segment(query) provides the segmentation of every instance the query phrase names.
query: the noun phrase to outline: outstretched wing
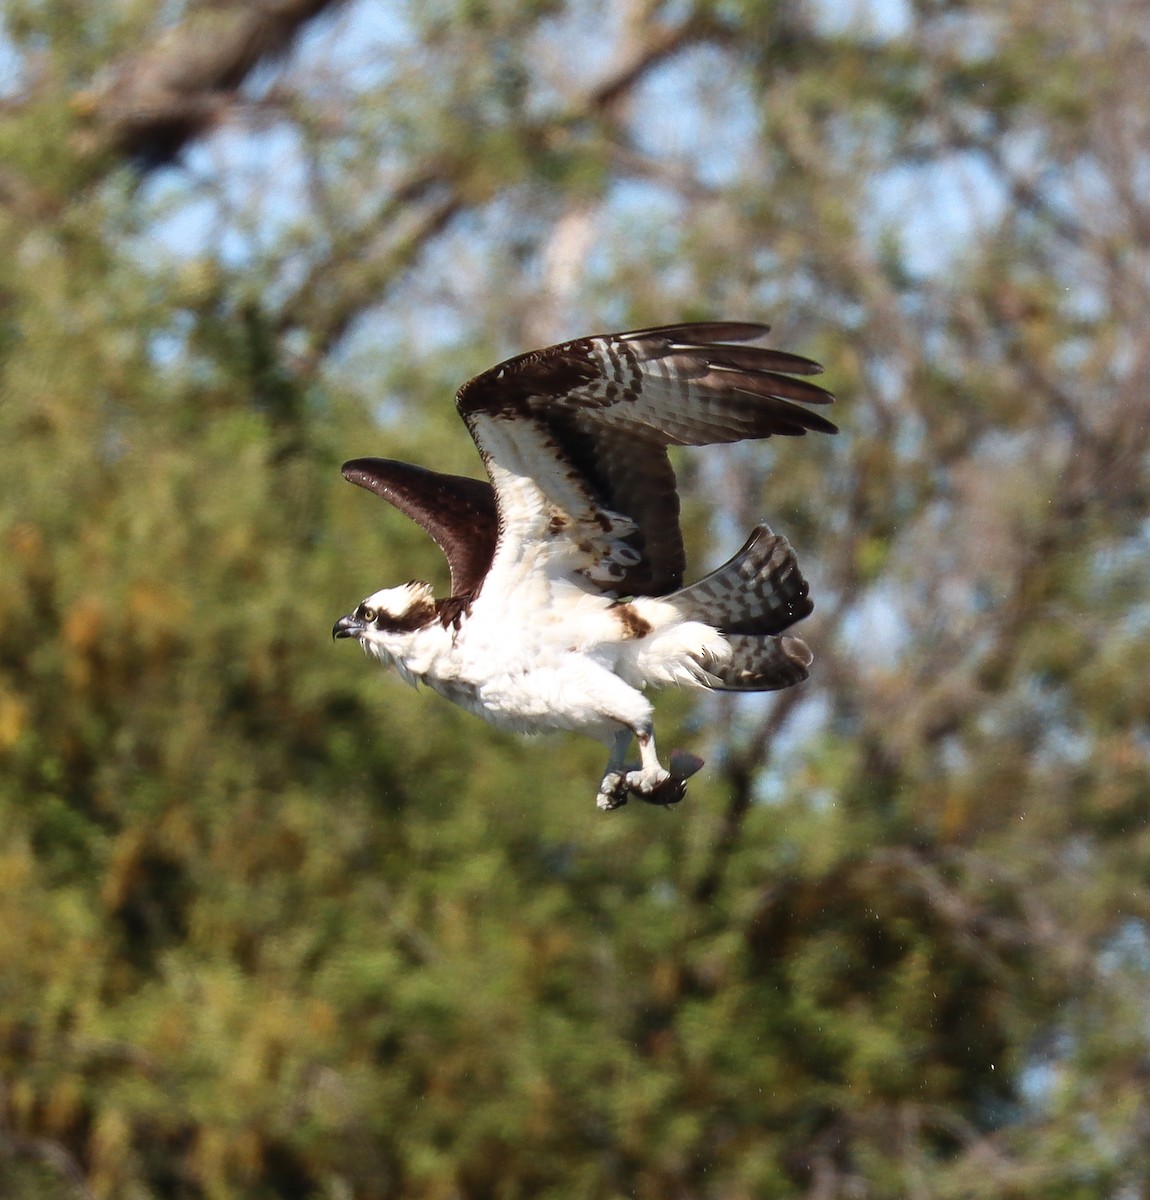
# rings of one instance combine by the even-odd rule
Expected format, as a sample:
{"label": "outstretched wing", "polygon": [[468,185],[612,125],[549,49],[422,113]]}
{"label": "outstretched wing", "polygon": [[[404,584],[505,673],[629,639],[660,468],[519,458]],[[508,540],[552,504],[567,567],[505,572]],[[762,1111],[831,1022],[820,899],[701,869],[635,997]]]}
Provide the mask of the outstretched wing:
{"label": "outstretched wing", "polygon": [[618,595],[663,595],[681,586],[685,563],[675,479],[666,448],[671,445],[704,445],[817,431],[837,432],[832,423],[801,405],[830,403],[832,395],[817,385],[792,376],[818,374],[822,368],[811,360],[776,350],[740,344],[762,338],[768,326],[742,322],[713,322],[676,325],[583,338],[517,356],[475,377],[458,392],[457,405],[478,446],[495,489],[501,527],[492,572],[508,571],[500,586],[509,588],[527,572],[542,569],[552,578],[568,578],[590,589]]}
{"label": "outstretched wing", "polygon": [[489,482],[434,471],[398,461],[376,458],[361,458],[344,463],[341,471],[345,478],[385,499],[424,528],[444,552],[450,568],[452,594],[456,597],[470,597],[476,594],[491,564],[498,537],[498,516],[494,490]]}

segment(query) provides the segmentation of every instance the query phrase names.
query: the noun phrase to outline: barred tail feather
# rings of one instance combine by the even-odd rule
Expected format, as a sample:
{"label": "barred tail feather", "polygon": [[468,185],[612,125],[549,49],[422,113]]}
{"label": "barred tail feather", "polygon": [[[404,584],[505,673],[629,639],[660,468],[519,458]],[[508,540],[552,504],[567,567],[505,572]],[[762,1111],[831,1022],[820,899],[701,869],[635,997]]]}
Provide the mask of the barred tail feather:
{"label": "barred tail feather", "polygon": [[767,525],[761,524],[754,529],[747,542],[731,560],[697,582],[664,599],[675,607],[683,617],[707,623],[726,635],[746,635],[753,638],[779,634],[813,610],[807,581],[803,578],[792,548],[786,538],[773,533]]}
{"label": "barred tail feather", "polygon": [[804,641],[796,636],[763,636],[729,635],[726,639],[732,654],[725,662],[709,668],[709,672],[717,681],[713,686],[714,690],[733,691],[768,691],[785,689],[807,678],[814,656]]}

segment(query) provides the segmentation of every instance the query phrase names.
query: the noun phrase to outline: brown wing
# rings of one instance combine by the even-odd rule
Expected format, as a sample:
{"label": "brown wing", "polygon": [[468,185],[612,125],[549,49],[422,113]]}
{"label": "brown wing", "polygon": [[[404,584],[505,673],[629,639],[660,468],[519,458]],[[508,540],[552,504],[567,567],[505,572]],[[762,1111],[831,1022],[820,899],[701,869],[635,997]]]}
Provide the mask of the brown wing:
{"label": "brown wing", "polygon": [[423,527],[446,555],[450,571],[453,596],[472,596],[476,594],[491,564],[498,537],[498,512],[493,488],[489,482],[434,471],[398,461],[379,458],[361,458],[344,463],[342,473],[346,479],[380,496]]}
{"label": "brown wing", "polygon": [[456,401],[495,482],[502,517],[511,503],[524,504],[501,481],[521,478],[528,469],[553,520],[583,556],[574,572],[592,585],[617,594],[662,595],[681,586],[685,563],[675,479],[665,448],[670,445],[702,445],[837,429],[830,421],[801,405],[830,403],[831,393],[795,375],[816,374],[822,367],[808,359],[776,350],[737,344],[765,336],[768,326],[744,322],[710,322],[667,326],[584,338],[520,355],[478,376],[461,388]]}

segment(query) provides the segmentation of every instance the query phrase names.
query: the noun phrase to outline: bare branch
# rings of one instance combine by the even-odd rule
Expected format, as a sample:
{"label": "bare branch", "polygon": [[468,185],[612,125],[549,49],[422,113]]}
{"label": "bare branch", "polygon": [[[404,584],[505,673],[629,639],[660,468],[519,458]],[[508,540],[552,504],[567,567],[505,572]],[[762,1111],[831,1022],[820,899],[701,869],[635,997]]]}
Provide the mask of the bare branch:
{"label": "bare branch", "polygon": [[96,149],[129,158],[144,172],[172,163],[187,144],[214,126],[234,103],[245,80],[260,63],[285,53],[305,24],[344,1],[333,0],[200,0],[182,23],[163,32],[152,44],[114,68],[106,82],[76,98],[78,111],[89,116],[95,131]]}
{"label": "bare branch", "polygon": [[[278,324],[279,335],[298,329],[308,330],[310,346],[296,367],[305,374],[314,371],[365,310],[380,301],[400,276],[414,263],[422,249],[462,212],[482,207],[500,186],[486,161],[446,159],[434,151],[416,165],[368,219],[339,235],[337,251],[315,266],[283,306]],[[613,71],[551,116],[523,126],[518,133],[526,146],[551,146],[570,129],[592,117],[602,122],[612,151],[626,145],[625,136],[613,123],[620,103],[656,68],[687,47],[719,36],[715,26],[693,19],[674,26],[647,25]]]}

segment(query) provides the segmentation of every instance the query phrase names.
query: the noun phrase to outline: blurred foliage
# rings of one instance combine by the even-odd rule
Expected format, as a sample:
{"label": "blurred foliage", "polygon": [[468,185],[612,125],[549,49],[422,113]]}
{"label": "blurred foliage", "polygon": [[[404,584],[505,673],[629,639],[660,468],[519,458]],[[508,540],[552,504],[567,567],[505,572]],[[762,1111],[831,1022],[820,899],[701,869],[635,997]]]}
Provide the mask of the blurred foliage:
{"label": "blurred foliage", "polygon": [[[850,22],[802,1],[347,5],[305,28],[293,55],[212,96],[216,127],[171,166],[123,163],[91,132],[156,46],[171,52],[196,4],[133,0],[93,6],[25,0],[7,6],[3,53],[13,70],[0,121],[0,1196],[37,1200],[711,1197],[1138,1198],[1150,1195],[1150,720],[1147,525],[1150,370],[1145,16],[1133,0],[1092,8],[1068,0],[857,5]],[[678,811],[593,811],[601,748],[565,736],[520,742],[386,676],[329,641],[330,622],[376,586],[445,571],[421,532],[338,478],[342,458],[377,453],[477,472],[449,391],[503,354],[594,329],[717,315],[775,319],[779,344],[821,358],[840,397],[841,436],[685,457],[687,533],[698,572],[724,558],[763,514],[796,543],[819,606],[806,631],[819,660],[810,683],[773,699],[660,700],[660,742],[707,748],[711,761]]]}

